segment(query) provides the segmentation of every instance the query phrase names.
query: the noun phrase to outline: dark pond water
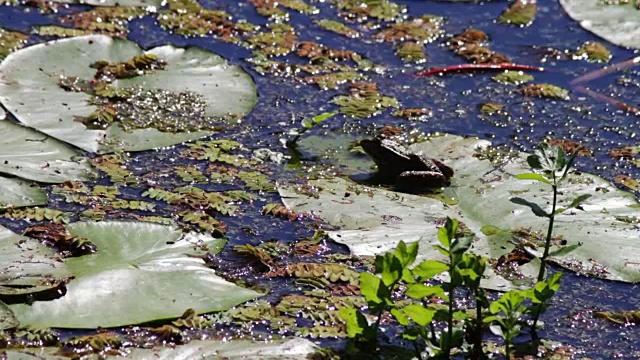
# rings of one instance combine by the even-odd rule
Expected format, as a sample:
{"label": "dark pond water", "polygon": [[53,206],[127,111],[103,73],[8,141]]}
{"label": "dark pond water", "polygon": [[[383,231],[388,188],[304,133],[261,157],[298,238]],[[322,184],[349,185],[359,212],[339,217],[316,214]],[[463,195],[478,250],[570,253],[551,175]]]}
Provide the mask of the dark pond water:
{"label": "dark pond water", "polygon": [[[617,163],[608,154],[609,150],[626,145],[635,146],[639,117],[626,114],[616,107],[572,91],[570,102],[522,97],[491,81],[492,73],[456,74],[443,77],[419,78],[413,75],[418,69],[465,63],[437,41],[427,46],[429,61],[420,67],[403,65],[391,45],[368,40],[348,39],[321,29],[310,20],[325,18],[338,20],[337,12],[325,2],[313,4],[321,9],[320,15],[307,16],[291,12],[291,24],[296,27],[301,41],[314,41],[335,48],[352,50],[388,68],[383,75],[369,74],[382,93],[396,97],[404,107],[427,107],[433,109],[433,116],[423,121],[412,122],[391,116],[389,112],[362,121],[338,116],[326,122],[325,126],[310,131],[308,135],[322,135],[332,132],[345,132],[356,138],[370,136],[376,128],[386,125],[415,129],[421,132],[443,132],[487,138],[496,143],[527,151],[546,136],[577,141],[591,149],[595,156],[579,158],[578,167],[612,180],[619,175],[640,176],[637,168]],[[557,1],[540,1],[535,22],[529,27],[519,28],[496,24],[495,20],[507,5],[505,1],[470,4],[424,1],[397,1],[407,6],[409,15],[435,14],[447,18],[444,29],[449,36],[473,27],[485,31],[491,38],[491,49],[510,56],[515,63],[545,66],[546,72],[535,74],[537,82],[548,82],[570,90],[573,78],[603,67],[583,61],[545,59],[546,48],[575,49],[586,41],[601,41],[597,37],[582,29],[566,15]],[[152,16],[131,21],[129,38],[146,48],[169,43],[179,46],[197,46],[220,53],[252,74],[257,85],[260,100],[239,130],[225,134],[255,148],[266,147],[286,153],[280,140],[300,119],[335,109],[328,100],[347,89],[323,91],[312,85],[304,85],[269,75],[259,75],[245,59],[251,57],[250,50],[210,38],[185,38],[162,30]],[[635,296],[638,286],[590,279],[566,273],[560,290],[543,319],[546,325],[540,336],[572,344],[592,358],[640,359],[640,335],[636,328],[613,325],[591,318],[592,310],[632,310],[640,307],[640,298]],[[290,241],[312,234],[314,224],[310,221],[292,223],[256,216],[262,203],[278,201],[276,196],[267,197],[238,217],[225,219],[230,229],[227,235],[232,244],[257,243],[271,239]],[[56,15],[42,15],[32,9],[0,6],[0,26],[28,33],[32,25],[56,23]],[[621,73],[614,73],[588,83],[589,88],[637,105],[640,94],[640,87],[616,85]],[[183,147],[134,154],[134,168],[143,173],[165,168]],[[230,1],[204,1],[203,6],[224,10],[238,18],[265,25],[266,19],[256,14],[253,4]],[[479,105],[490,100],[506,105],[511,115],[507,118],[496,119],[480,115]],[[613,61],[623,61],[638,54],[611,44],[606,44],[613,54]],[[269,297],[274,299],[281,294],[296,292],[292,284],[282,283]],[[273,166],[274,178],[290,178],[301,174]],[[331,164],[332,158],[317,159],[314,154],[303,151],[302,156],[308,164],[315,160]],[[226,250],[220,257],[231,264],[241,261]],[[129,189],[128,197],[137,198],[144,189]],[[343,340],[326,340],[322,344],[340,347]],[[7,226],[17,230],[25,225],[6,221]],[[624,76],[637,79],[639,72],[627,71]],[[245,226],[257,230],[252,236],[243,230]],[[60,10],[66,13],[77,11],[78,6]],[[332,245],[335,251],[348,251],[338,245]],[[289,55],[290,62],[300,62],[299,58]],[[44,40],[31,36],[32,43]],[[62,203],[55,203],[61,209],[69,206]]]}

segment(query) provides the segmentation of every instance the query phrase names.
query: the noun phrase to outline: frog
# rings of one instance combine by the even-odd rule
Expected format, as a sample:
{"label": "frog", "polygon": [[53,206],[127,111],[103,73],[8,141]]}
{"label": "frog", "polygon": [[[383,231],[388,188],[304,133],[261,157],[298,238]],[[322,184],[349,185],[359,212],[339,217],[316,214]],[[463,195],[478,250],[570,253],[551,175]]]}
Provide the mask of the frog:
{"label": "frog", "polygon": [[381,183],[394,185],[397,190],[415,192],[425,190],[432,190],[451,185],[451,179],[454,174],[454,170],[440,160],[428,157],[422,152],[413,152],[401,144],[392,139],[383,137],[374,137],[376,138],[360,140],[360,144],[365,153],[369,155],[379,168],[374,180]]}

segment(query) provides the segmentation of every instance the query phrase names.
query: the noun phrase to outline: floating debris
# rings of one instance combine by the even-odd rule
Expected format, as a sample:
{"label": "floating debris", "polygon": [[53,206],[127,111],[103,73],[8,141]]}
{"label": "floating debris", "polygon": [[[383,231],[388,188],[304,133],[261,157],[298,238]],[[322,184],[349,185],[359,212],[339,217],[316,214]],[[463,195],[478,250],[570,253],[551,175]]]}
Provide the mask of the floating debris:
{"label": "floating debris", "polygon": [[339,112],[353,117],[362,118],[368,118],[388,108],[397,108],[400,106],[398,102],[395,98],[380,94],[377,90],[377,85],[373,83],[352,83],[350,91],[351,95],[340,95],[333,98],[331,102],[340,105]]}
{"label": "floating debris", "polygon": [[412,41],[424,43],[432,42],[444,33],[441,27],[444,22],[442,17],[431,15],[425,15],[415,19],[388,25],[387,28],[372,37],[388,42],[407,41]]}
{"label": "floating debris", "polygon": [[506,56],[491,50],[484,46],[489,37],[483,31],[475,29],[471,29],[453,37],[447,41],[448,47],[458,55],[472,62],[480,64],[494,64],[511,63],[511,60]]}

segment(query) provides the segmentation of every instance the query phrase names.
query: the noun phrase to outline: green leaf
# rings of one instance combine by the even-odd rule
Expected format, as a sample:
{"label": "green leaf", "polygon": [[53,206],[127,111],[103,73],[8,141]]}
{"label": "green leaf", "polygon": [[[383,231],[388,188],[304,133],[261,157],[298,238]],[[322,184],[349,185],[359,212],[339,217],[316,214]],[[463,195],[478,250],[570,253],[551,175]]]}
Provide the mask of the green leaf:
{"label": "green leaf", "polygon": [[548,179],[542,175],[541,174],[533,173],[521,173],[523,174],[518,174],[514,176],[516,178],[520,180],[533,180],[545,183],[546,184],[553,185],[553,182]]}
{"label": "green leaf", "polygon": [[512,203],[529,207],[536,216],[541,217],[549,218],[551,216],[537,204],[531,202],[525,199],[517,197],[514,197],[509,199]]}
{"label": "green leaf", "polygon": [[420,283],[411,284],[407,285],[407,289],[405,293],[408,296],[415,299],[422,299],[426,297],[430,297],[435,296],[445,299],[447,298],[441,286],[433,285],[425,285]]}
{"label": "green leaf", "polygon": [[360,273],[360,282],[361,294],[366,298],[367,302],[379,305],[386,303],[386,300],[390,300],[390,295],[387,289],[383,284],[380,278],[374,275],[367,272]]}
{"label": "green leaf", "polygon": [[305,128],[309,129],[314,127],[315,126],[337,114],[337,113],[338,112],[335,111],[331,112],[326,112],[315,116],[310,118],[305,118],[301,121],[301,125]]}
{"label": "green leaf", "polygon": [[456,238],[453,242],[450,249],[450,252],[455,255],[461,255],[465,252],[470,248],[473,241],[473,237],[469,236],[465,236],[465,237]]}
{"label": "green leaf", "polygon": [[404,312],[414,321],[421,326],[426,326],[431,323],[436,312],[435,310],[423,307],[422,305],[416,304],[410,304],[403,308]]}
{"label": "green leaf", "polygon": [[406,314],[402,310],[395,308],[394,308],[390,310],[390,312],[399,324],[403,326],[408,326],[410,323],[410,321]]}
{"label": "green leaf", "polygon": [[410,266],[415,261],[418,251],[419,244],[416,242],[411,243],[407,246],[404,242],[401,241],[396,248],[394,254],[399,259],[401,264],[403,268]]}
{"label": "green leaf", "polygon": [[536,169],[542,169],[542,165],[540,159],[540,157],[536,154],[532,154],[527,157],[527,162],[531,168]]}
{"label": "green leaf", "polygon": [[449,270],[449,265],[441,261],[435,260],[425,260],[412,269],[414,276],[418,277],[420,282],[422,282],[432,278],[437,275]]}
{"label": "green leaf", "polygon": [[[65,264],[75,278],[68,284],[66,296],[50,301],[37,301],[30,305],[22,304],[10,305],[22,324],[37,327],[81,328],[114,327],[179,317],[186,308],[192,308],[198,313],[224,310],[262,294],[240,287],[217,276],[214,270],[207,267],[200,256],[221,251],[225,241],[201,234],[185,234],[173,227],[158,224],[118,221],[73,223],[67,226],[72,235],[88,238],[99,250],[93,254],[66,259]],[[198,247],[198,243],[207,246],[206,250]]]}
{"label": "green leaf", "polygon": [[364,315],[354,308],[340,308],[339,313],[340,317],[344,320],[347,326],[347,333],[350,338],[354,338],[360,335],[364,335],[366,330],[369,326],[367,321]]}
{"label": "green leaf", "polygon": [[396,283],[403,275],[403,271],[404,269],[400,260],[394,254],[389,252],[380,257],[381,261],[382,269],[381,274],[382,280],[385,286],[389,287]]}

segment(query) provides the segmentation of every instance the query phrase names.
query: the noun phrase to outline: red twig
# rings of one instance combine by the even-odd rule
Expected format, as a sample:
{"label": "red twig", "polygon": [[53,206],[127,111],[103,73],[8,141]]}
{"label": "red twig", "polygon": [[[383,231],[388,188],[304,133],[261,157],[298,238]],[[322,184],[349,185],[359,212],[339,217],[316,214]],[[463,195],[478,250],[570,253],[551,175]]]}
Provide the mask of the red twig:
{"label": "red twig", "polygon": [[544,71],[544,68],[534,66],[509,63],[505,63],[501,64],[465,64],[441,67],[423,71],[416,73],[417,76],[430,76],[438,74],[445,74],[454,72],[471,71],[482,70],[480,71],[493,70],[511,70],[534,71]]}

